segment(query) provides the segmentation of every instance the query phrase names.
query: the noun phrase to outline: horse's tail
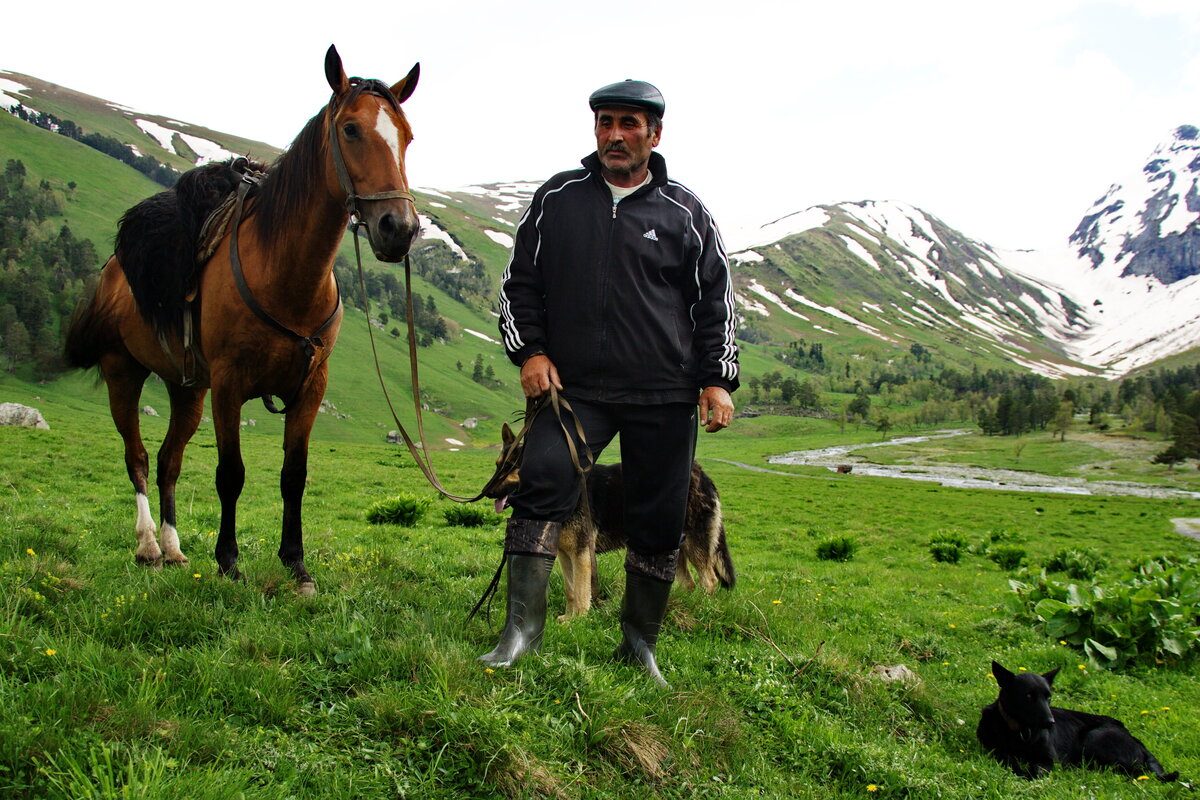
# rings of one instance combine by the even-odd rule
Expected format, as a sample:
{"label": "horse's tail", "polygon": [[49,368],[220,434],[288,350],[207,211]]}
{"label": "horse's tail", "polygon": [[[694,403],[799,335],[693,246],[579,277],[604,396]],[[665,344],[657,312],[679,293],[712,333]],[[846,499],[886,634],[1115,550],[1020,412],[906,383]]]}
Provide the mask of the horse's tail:
{"label": "horse's tail", "polygon": [[74,368],[85,369],[97,366],[100,358],[108,348],[112,340],[112,328],[102,310],[98,308],[98,280],[83,295],[76,306],[66,333],[64,345],[64,354],[67,364]]}

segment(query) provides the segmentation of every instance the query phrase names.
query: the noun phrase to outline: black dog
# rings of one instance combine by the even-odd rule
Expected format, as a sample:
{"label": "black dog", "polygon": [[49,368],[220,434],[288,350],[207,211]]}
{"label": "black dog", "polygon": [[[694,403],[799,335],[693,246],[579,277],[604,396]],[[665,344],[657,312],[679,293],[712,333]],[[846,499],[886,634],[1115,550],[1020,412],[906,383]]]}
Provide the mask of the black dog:
{"label": "black dog", "polygon": [[1055,763],[1112,768],[1133,775],[1152,774],[1162,781],[1174,781],[1179,772],[1166,774],[1157,760],[1137,738],[1130,734],[1121,722],[1111,717],[1052,707],[1050,701],[1053,680],[1059,669],[1042,674],[1030,673],[1014,674],[993,660],[992,673],[1000,688],[998,700],[983,709],[977,732],[980,743],[1000,761],[1020,776],[1030,779],[1049,773]]}

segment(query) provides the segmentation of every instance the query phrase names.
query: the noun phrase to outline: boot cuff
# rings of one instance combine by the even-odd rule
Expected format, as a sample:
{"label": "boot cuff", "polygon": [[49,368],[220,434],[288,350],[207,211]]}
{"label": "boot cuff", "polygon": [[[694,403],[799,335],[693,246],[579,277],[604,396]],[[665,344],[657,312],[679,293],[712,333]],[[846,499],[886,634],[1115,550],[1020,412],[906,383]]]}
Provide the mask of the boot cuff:
{"label": "boot cuff", "polygon": [[506,530],[504,550],[510,554],[525,554],[556,557],[558,550],[558,542],[562,526],[561,523],[541,520],[509,519]]}
{"label": "boot cuff", "polygon": [[676,549],[668,552],[648,556],[639,554],[631,550],[627,552],[625,564],[627,572],[638,573],[654,579],[668,583],[673,583],[680,550]]}

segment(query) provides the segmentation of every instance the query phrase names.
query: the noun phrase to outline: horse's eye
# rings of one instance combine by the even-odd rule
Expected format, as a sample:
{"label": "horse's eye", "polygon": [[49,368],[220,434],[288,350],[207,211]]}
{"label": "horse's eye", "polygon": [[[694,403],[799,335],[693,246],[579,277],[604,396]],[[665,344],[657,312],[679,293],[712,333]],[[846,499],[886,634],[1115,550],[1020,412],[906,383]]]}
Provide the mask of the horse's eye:
{"label": "horse's eye", "polygon": [[346,123],[343,127],[344,136],[349,140],[355,140],[359,138],[360,134],[359,127],[354,123]]}

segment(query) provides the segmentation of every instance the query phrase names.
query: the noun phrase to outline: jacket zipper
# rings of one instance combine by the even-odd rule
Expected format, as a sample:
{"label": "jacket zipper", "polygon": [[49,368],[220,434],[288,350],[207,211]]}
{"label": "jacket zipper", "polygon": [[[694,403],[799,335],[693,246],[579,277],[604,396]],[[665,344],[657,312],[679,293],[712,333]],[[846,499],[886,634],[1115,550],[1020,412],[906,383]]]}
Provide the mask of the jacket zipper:
{"label": "jacket zipper", "polygon": [[[601,298],[600,315],[601,330],[600,328],[599,360],[603,364],[607,354],[608,327],[605,321],[609,297],[608,288],[612,271],[612,253],[618,203],[613,203],[604,259],[602,263],[600,294]],[[602,377],[599,383],[601,389],[606,388],[606,382]]]}

